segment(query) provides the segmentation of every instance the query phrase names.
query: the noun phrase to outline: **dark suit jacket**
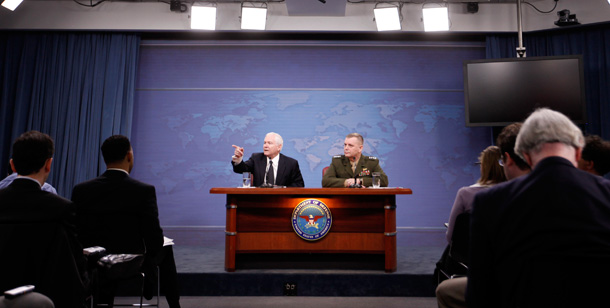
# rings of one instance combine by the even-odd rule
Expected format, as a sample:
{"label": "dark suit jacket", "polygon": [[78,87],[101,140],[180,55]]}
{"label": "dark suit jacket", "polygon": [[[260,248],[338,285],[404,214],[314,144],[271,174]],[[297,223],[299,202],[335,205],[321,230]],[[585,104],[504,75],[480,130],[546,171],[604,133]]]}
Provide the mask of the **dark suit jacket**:
{"label": "dark suit jacket", "polygon": [[[603,285],[590,278],[595,276],[602,277],[609,272],[610,262],[610,181],[576,169],[568,160],[558,157],[550,157],[541,161],[530,174],[482,191],[475,196],[471,220],[471,246],[467,293],[468,307],[541,307],[588,306],[585,302],[603,294],[610,288],[608,279],[602,279]],[[596,294],[592,290],[603,287],[606,291]]]}
{"label": "dark suit jacket", "polygon": [[[280,153],[279,164],[275,181],[275,185],[291,187],[303,187],[305,186],[299,166],[298,161]],[[246,172],[250,172],[254,175],[253,182],[253,186],[261,186],[264,182],[266,166],[267,166],[267,157],[262,153],[253,153],[251,157],[246,161],[243,161],[237,165],[232,162],[234,172],[239,173]]]}
{"label": "dark suit jacket", "polygon": [[73,190],[72,199],[76,205],[77,229],[81,240],[84,246],[101,246],[107,249],[107,253],[145,253],[150,256],[154,256],[161,250],[163,243],[163,236],[158,217],[158,211],[154,186],[140,182],[130,177],[124,172],[116,170],[108,170],[99,177],[76,185]]}
{"label": "dark suit jacket", "polygon": [[0,290],[5,290],[26,284],[36,285],[36,290],[52,299],[57,307],[82,307],[88,286],[88,278],[86,272],[86,263],[81,246],[77,240],[74,225],[74,206],[72,202],[54,194],[41,190],[40,185],[28,179],[17,178],[8,187],[0,190]]}

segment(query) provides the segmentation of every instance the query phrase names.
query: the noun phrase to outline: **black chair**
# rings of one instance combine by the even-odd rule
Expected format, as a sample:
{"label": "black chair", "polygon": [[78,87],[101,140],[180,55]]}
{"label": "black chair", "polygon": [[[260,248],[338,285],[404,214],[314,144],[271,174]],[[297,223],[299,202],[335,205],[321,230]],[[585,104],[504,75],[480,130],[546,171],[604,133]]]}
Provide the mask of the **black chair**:
{"label": "black chair", "polygon": [[[111,204],[106,206],[105,211],[100,211],[96,208],[83,207],[77,208],[77,226],[81,242],[87,246],[100,246],[105,248],[109,254],[117,255],[121,254],[146,255],[147,249],[144,239],[147,235],[142,233],[141,223],[142,217],[141,213],[132,209],[124,209]],[[93,306],[103,307],[99,300],[114,298],[114,295],[121,296],[131,296],[136,295],[140,297],[143,307],[151,304],[143,304],[143,285],[147,283],[145,270],[156,271],[155,266],[145,262],[135,273],[130,271],[121,277],[105,277],[103,271],[98,268],[97,272],[96,285]],[[157,287],[157,306],[159,292]],[[117,303],[112,306],[124,306]],[[122,264],[115,264],[118,269]],[[124,304],[129,307],[133,304]]]}
{"label": "black chair", "polygon": [[82,253],[80,245],[75,238],[67,233],[64,225],[56,222],[47,222],[43,223],[0,223],[0,290],[7,290],[26,285],[36,285],[36,291],[49,297],[57,307],[67,308],[74,307],[83,307],[89,294],[87,277],[82,274],[85,270],[84,258],[77,260],[78,255]]}
{"label": "black chair", "polygon": [[[160,283],[160,276],[158,267],[155,268],[157,279],[155,288],[156,290],[153,295],[156,299],[156,303],[144,303],[145,291],[146,275],[143,269],[144,254],[110,254],[103,257],[98,261],[95,270],[95,287],[93,299],[91,303],[92,307],[136,306],[143,307],[148,307],[150,306],[159,307]],[[131,303],[115,303],[116,297],[118,295],[132,296],[137,294],[139,297],[139,303],[135,304]],[[104,301],[102,304],[99,300]]]}
{"label": "black chair", "polygon": [[469,241],[470,223],[470,213],[468,212],[457,215],[450,243],[445,250],[442,257],[436,265],[435,276],[437,284],[439,284],[444,280],[460,276],[466,276],[468,269]]}
{"label": "black chair", "polygon": [[467,270],[468,266],[469,249],[470,229],[470,213],[460,213],[456,218],[454,229],[451,240],[449,252],[449,257],[461,265],[463,269]]}

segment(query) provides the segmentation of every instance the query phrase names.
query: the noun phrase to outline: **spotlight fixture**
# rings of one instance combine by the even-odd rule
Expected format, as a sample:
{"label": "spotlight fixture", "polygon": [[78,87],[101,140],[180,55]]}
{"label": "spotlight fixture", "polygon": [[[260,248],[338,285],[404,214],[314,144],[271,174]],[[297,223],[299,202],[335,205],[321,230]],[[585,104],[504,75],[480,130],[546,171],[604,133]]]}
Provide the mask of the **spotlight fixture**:
{"label": "spotlight fixture", "polygon": [[241,29],[256,30],[265,30],[266,22],[266,18],[267,10],[266,3],[263,3],[265,7],[249,7],[243,6],[243,2],[242,4],[241,25]]}
{"label": "spotlight fixture", "polygon": [[216,14],[217,8],[213,6],[203,6],[193,5],[191,8],[191,29],[208,30],[215,30],[216,22]]}
{"label": "spotlight fixture", "polygon": [[[324,4],[326,3],[326,0],[317,0],[320,2]],[[610,3],[610,0],[608,0],[609,1]]]}
{"label": "spotlight fixture", "polygon": [[4,0],[1,5],[6,8],[12,11],[13,11],[21,4],[23,0]]}
{"label": "spotlight fixture", "polygon": [[377,27],[378,31],[382,31],[401,30],[401,25],[400,18],[399,7],[393,6],[395,7],[375,8],[374,10],[375,20]]}
{"label": "spotlight fixture", "polygon": [[423,13],[424,29],[426,32],[435,31],[448,31],[449,29],[448,11],[447,7],[441,7],[437,8],[423,8]]}
{"label": "spotlight fixture", "polygon": [[555,20],[555,25],[560,26],[578,25],[579,23],[577,19],[575,14],[570,14],[570,11],[566,9],[563,10],[559,11],[558,10],[557,14],[559,18],[556,22]]}

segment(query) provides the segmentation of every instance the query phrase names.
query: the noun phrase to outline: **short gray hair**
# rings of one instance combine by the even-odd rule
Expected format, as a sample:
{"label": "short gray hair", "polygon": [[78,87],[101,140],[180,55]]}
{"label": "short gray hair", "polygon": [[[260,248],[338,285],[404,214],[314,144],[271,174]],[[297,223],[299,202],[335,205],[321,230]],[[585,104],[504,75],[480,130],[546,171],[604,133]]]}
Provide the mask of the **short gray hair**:
{"label": "short gray hair", "polygon": [[547,108],[540,108],[535,111],[527,118],[518,134],[515,146],[515,153],[524,159],[523,153],[538,152],[544,144],[558,142],[577,148],[583,148],[584,144],[584,138],[580,129],[567,117],[561,113]]}
{"label": "short gray hair", "polygon": [[269,135],[274,135],[275,137],[276,144],[281,146],[282,144],[283,146],[283,138],[278,134],[274,132],[270,132],[266,134]]}
{"label": "short gray hair", "polygon": [[356,138],[360,141],[363,146],[364,142],[363,136],[357,133],[351,133],[346,136],[346,140],[348,138]]}

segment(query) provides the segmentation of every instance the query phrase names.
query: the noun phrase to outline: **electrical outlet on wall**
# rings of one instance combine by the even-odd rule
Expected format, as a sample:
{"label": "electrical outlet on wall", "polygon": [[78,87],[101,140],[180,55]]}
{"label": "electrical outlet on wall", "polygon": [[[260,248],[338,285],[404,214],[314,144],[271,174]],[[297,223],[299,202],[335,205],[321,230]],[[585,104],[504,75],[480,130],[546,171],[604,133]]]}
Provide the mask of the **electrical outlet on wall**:
{"label": "electrical outlet on wall", "polygon": [[283,284],[284,296],[296,296],[297,294],[297,284],[293,282],[287,282]]}

